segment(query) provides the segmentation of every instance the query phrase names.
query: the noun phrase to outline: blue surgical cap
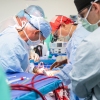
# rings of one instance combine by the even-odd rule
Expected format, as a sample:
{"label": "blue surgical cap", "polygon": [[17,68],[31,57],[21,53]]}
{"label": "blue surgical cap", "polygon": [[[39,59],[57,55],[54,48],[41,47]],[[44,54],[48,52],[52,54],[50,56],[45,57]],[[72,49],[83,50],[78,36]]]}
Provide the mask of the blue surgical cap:
{"label": "blue surgical cap", "polygon": [[[28,21],[30,19],[30,16],[29,15],[33,15],[37,17],[44,17],[45,18],[45,15],[43,9],[40,6],[37,6],[37,5],[31,5],[25,9],[26,12],[28,12],[26,13],[24,12],[24,10],[22,10],[17,14],[18,17],[26,17]],[[30,14],[28,15],[28,14]],[[28,14],[27,13],[28,13]]]}
{"label": "blue surgical cap", "polygon": [[[34,27],[41,31],[40,33],[46,38],[48,37],[51,32],[51,28],[49,22],[48,22],[42,17],[37,17],[33,16],[32,19],[31,17],[29,22],[33,27],[36,26]],[[39,25],[38,23],[39,21]]]}

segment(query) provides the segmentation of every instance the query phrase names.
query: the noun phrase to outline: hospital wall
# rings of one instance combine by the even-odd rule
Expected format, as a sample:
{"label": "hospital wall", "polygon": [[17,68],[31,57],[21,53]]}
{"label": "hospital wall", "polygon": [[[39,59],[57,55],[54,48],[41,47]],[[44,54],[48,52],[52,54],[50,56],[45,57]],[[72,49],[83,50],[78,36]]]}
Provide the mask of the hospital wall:
{"label": "hospital wall", "polygon": [[61,14],[69,17],[69,15],[76,15],[77,13],[77,12],[76,8],[74,4],[74,0],[0,0],[0,22],[4,20],[10,16],[16,15],[19,11],[25,8],[30,5],[38,5],[42,7],[45,13],[47,19],[49,22],[52,18],[53,17],[56,15],[61,15]]}

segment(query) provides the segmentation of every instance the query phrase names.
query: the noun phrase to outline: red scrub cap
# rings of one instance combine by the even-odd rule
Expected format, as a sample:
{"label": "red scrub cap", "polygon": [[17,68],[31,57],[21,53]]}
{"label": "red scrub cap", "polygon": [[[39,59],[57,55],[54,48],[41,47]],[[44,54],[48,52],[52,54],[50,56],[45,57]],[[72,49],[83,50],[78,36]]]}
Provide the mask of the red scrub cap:
{"label": "red scrub cap", "polygon": [[74,23],[74,21],[67,17],[62,15],[56,15],[50,22],[50,23],[52,30],[52,31],[56,31],[58,28],[59,30],[59,28],[61,24],[62,23],[69,24],[70,23]]}

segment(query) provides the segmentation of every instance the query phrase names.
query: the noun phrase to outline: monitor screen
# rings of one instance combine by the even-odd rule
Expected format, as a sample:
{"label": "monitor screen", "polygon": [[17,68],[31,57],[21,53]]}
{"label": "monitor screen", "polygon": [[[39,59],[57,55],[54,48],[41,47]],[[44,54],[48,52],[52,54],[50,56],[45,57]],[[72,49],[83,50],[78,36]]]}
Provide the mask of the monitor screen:
{"label": "monitor screen", "polygon": [[57,43],[57,47],[62,47],[62,43]]}

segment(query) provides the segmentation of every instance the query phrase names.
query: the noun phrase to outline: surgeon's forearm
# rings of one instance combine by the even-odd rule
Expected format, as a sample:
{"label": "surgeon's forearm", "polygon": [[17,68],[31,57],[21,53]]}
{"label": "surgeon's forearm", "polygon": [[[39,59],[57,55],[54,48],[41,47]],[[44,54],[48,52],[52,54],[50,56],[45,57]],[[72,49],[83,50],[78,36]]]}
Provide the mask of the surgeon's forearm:
{"label": "surgeon's forearm", "polygon": [[64,72],[66,71],[61,70],[60,72],[54,75],[55,76],[59,78],[64,84],[65,85],[69,85],[71,82],[70,78],[68,74],[69,73]]}
{"label": "surgeon's forearm", "polygon": [[72,69],[72,65],[70,63],[68,64],[65,66],[64,65],[63,69],[58,73],[54,75],[57,76],[60,80],[61,78],[62,82],[66,85],[69,85],[71,81],[70,78],[69,74]]}

